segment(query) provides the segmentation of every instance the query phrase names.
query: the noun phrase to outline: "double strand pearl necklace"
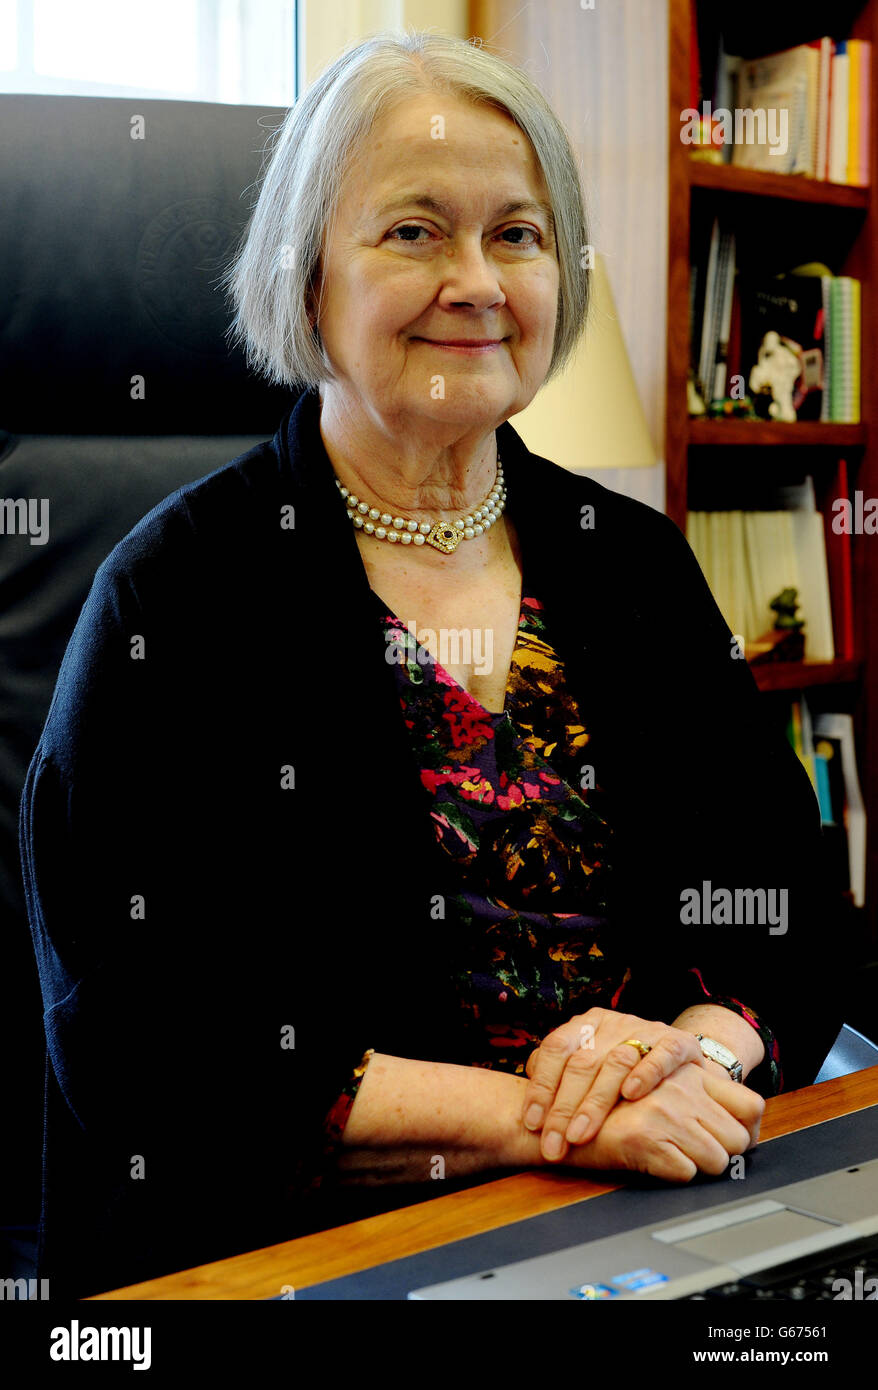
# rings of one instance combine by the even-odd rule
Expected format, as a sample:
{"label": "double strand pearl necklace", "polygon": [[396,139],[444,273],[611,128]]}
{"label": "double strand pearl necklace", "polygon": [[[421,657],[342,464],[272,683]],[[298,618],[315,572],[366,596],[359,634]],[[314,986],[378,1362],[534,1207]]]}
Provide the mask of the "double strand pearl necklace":
{"label": "double strand pearl necklace", "polygon": [[444,520],[419,522],[382,512],[356,496],[336,478],[336,484],[346,504],[347,514],[354,526],[381,541],[418,546],[428,544],[444,553],[452,553],[462,540],[482,535],[497,521],[505,508],[506,496],[502,466],[498,453],[496,481],[486,500],[472,513],[449,522]]}

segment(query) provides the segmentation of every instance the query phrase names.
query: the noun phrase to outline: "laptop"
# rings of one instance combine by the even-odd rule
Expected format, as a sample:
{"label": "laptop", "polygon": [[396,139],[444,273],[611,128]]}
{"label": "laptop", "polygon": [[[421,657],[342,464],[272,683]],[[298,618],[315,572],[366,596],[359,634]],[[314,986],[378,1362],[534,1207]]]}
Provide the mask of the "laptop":
{"label": "laptop", "polygon": [[633,1230],[410,1291],[406,1297],[416,1300],[640,1300],[787,1299],[799,1301],[878,1298],[878,1159],[700,1211],[690,1218],[659,1221]]}

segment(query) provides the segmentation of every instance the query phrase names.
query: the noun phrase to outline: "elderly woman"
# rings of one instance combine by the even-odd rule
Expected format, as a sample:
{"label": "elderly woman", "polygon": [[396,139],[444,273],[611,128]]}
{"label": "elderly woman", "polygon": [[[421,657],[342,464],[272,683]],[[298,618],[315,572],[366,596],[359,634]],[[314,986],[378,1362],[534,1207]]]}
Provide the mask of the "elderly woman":
{"label": "elderly woman", "polygon": [[44,996],[48,1048],[42,1270],[61,1291],[91,1292],[276,1241],[339,1218],[329,1196],[379,1185],[384,1206],[512,1168],[633,1169],[676,1183],[723,1171],[756,1142],[765,1096],[811,1081],[840,1024],[825,972],[819,815],[805,773],[782,734],[769,728],[751,675],[680,531],[661,514],[531,454],[508,422],[567,360],[585,323],[589,279],[579,260],[588,239],[576,163],[562,128],[537,88],[519,71],[462,40],[380,34],[341,55],[306,93],[281,126],[231,283],[239,330],[262,369],[303,391],[273,440],[164,499],[102,563],[67,651],[21,807],[24,877]]}

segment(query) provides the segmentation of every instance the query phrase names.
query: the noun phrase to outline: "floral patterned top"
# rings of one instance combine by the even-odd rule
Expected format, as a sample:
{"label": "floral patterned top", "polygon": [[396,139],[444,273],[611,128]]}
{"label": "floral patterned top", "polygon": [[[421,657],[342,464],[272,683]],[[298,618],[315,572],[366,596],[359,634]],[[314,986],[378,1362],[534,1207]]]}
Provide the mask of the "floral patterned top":
{"label": "floral patterned top", "polygon": [[[564,663],[551,644],[543,604],[524,590],[502,712],[490,712],[462,688],[374,592],[376,616],[383,626],[387,660],[394,665],[401,710],[429,801],[438,852],[453,871],[454,894],[446,903],[446,929],[455,933],[456,985],[471,1064],[524,1075],[528,1055],[555,1026],[593,1006],[621,1007],[632,970],[616,949],[612,927],[612,829],[604,817],[604,790],[594,780],[588,757],[589,733],[565,680]],[[782,1088],[778,1046],[771,1029],[739,1000],[713,994],[697,969],[693,970],[706,1001],[735,1011],[763,1038],[772,1095]],[[336,1150],[373,1049],[361,1058],[326,1118],[321,1171]]]}

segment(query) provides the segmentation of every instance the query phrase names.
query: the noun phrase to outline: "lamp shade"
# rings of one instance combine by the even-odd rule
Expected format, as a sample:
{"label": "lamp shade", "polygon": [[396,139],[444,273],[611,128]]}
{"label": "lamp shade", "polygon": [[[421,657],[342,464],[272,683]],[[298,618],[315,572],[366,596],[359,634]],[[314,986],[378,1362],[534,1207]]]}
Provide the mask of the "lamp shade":
{"label": "lamp shade", "polygon": [[542,387],[528,407],[509,419],[531,451],[575,472],[590,473],[598,469],[643,467],[655,464],[657,460],[621,331],[603,258],[596,254],[592,277],[592,299],[587,324],[574,356],[563,373]]}

